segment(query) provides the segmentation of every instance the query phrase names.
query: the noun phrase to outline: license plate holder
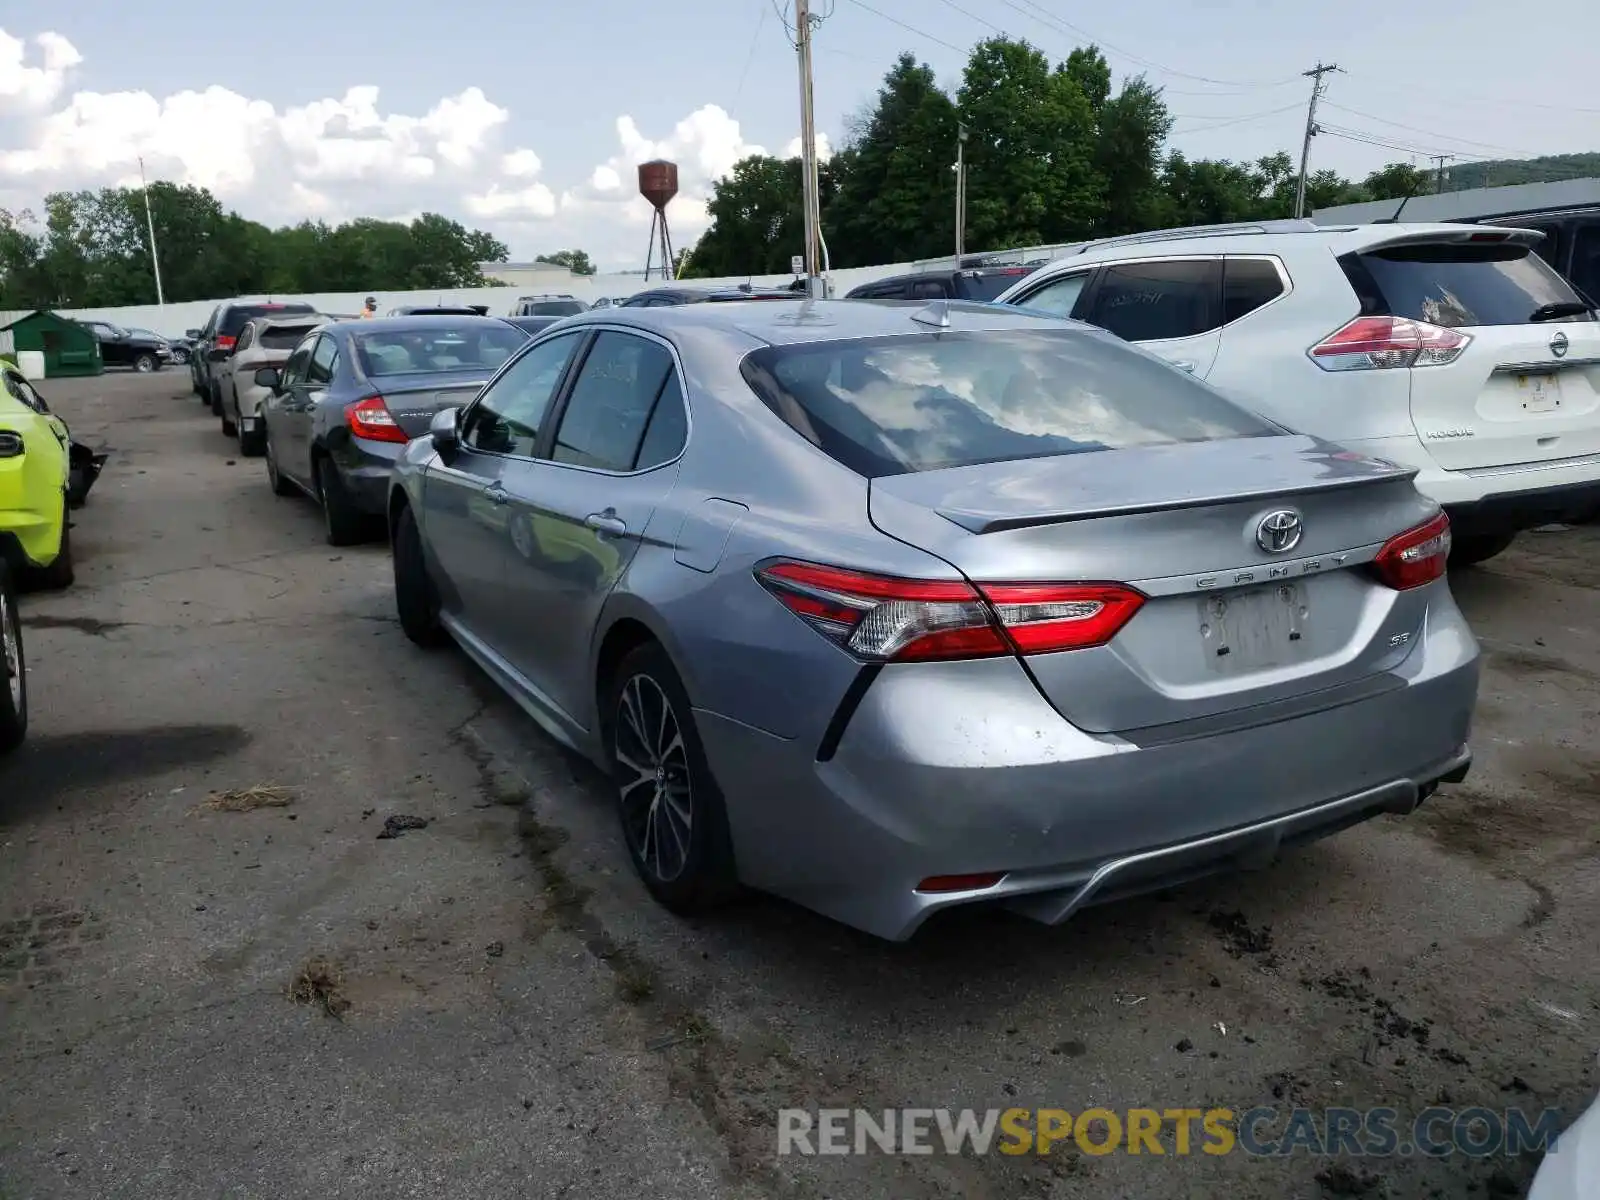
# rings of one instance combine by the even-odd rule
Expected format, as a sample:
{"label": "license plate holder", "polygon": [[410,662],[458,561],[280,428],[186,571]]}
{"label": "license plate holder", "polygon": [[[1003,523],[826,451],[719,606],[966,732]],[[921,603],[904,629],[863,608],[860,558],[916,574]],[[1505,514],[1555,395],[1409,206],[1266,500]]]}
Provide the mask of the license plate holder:
{"label": "license plate holder", "polygon": [[1560,377],[1557,373],[1545,373],[1521,374],[1516,375],[1516,388],[1521,407],[1528,412],[1551,412],[1561,407],[1562,398]]}
{"label": "license plate holder", "polygon": [[1216,674],[1233,675],[1285,665],[1303,658],[1308,650],[1306,633],[1309,611],[1304,588],[1298,583],[1285,583],[1202,598],[1199,605],[1200,647],[1209,669]]}

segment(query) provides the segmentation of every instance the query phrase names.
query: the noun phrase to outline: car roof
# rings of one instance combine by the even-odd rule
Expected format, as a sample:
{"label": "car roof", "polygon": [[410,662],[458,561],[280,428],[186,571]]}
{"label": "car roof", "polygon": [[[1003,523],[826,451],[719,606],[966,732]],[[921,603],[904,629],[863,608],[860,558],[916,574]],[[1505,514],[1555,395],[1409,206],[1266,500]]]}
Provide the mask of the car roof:
{"label": "car roof", "polygon": [[[938,328],[961,332],[1020,330],[1082,330],[1086,336],[1103,336],[1085,326],[1026,309],[954,300],[936,300],[924,304],[882,305],[844,299],[818,300],[756,300],[675,306],[605,309],[567,318],[561,324],[563,331],[591,326],[632,326],[670,337],[698,330],[723,333],[773,345],[783,345],[934,332]],[[933,324],[941,314],[950,323],[943,327]]]}
{"label": "car roof", "polygon": [[499,317],[482,315],[466,315],[415,314],[403,316],[376,318],[354,322],[339,322],[339,327],[352,333],[393,332],[408,330],[453,329],[478,327],[491,328],[504,328],[506,322]]}

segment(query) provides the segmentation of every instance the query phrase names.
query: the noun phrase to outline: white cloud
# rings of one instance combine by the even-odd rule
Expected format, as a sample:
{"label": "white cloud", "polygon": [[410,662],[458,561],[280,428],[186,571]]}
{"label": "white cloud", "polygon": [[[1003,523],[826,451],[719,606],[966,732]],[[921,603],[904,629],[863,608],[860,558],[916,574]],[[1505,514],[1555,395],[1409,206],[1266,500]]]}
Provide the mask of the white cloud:
{"label": "white cloud", "polygon": [[66,39],[55,33],[47,32],[37,36],[33,41],[41,52],[42,66],[27,66],[28,48],[25,42],[0,29],[0,115],[14,107],[35,107],[52,102],[63,87],[66,74],[82,61],[81,55]]}
{"label": "white cloud", "polygon": [[[63,93],[83,58],[66,38],[47,31],[26,42],[0,28],[0,207],[33,207],[50,190],[137,185],[141,156],[150,178],[203,186],[246,217],[277,225],[310,218],[340,221],[363,215],[397,220],[423,210],[440,211],[497,233],[519,258],[562,246],[583,246],[601,263],[625,263],[642,257],[651,208],[637,193],[637,165],[661,157],[679,165],[679,193],[668,210],[675,243],[686,247],[706,228],[712,185],[745,156],[766,151],[746,139],[738,121],[717,105],[704,105],[661,134],[628,114],[616,118],[616,151],[568,185],[549,181],[540,155],[527,145],[506,144],[511,113],[476,87],[440,99],[419,116],[385,111],[376,85],[350,85],[342,95],[282,108],[217,85],[160,96],[145,91]],[[819,153],[830,153],[826,138],[819,138]]]}

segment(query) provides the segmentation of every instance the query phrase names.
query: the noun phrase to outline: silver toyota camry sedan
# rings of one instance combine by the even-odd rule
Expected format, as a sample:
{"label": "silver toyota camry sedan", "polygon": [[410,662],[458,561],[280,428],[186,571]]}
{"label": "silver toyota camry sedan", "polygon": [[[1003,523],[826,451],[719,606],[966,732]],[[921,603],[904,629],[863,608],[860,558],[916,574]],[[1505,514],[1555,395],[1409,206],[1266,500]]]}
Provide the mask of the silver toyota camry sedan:
{"label": "silver toyota camry sedan", "polygon": [[519,351],[463,410],[447,409],[399,457],[388,503],[399,619],[416,643],[456,642],[553,736],[599,762],[614,781],[623,840],[648,890],[676,912],[703,908],[743,885],[775,893],[886,939],[904,939],[943,907],[987,902],[1054,924],[1085,906],[1245,864],[1381,813],[1406,813],[1467,770],[1479,651],[1446,585],[1449,521],[1402,469],[1272,425],[1150,354],[1086,326],[1029,312],[955,302],[892,306],[845,301],[766,301],[597,311],[564,320]]}

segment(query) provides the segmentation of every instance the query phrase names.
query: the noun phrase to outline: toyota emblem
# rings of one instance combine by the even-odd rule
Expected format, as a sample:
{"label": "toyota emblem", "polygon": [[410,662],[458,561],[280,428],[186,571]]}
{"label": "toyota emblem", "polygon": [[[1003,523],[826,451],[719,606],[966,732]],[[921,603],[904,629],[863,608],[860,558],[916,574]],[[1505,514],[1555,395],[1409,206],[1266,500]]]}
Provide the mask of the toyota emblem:
{"label": "toyota emblem", "polygon": [[1569,341],[1567,335],[1559,331],[1554,334],[1549,344],[1550,349],[1555,358],[1561,358],[1565,356],[1569,347]]}
{"label": "toyota emblem", "polygon": [[1294,549],[1301,541],[1303,534],[1303,523],[1299,514],[1293,510],[1283,509],[1268,513],[1259,522],[1256,532],[1256,542],[1262,550],[1270,554],[1282,554]]}

